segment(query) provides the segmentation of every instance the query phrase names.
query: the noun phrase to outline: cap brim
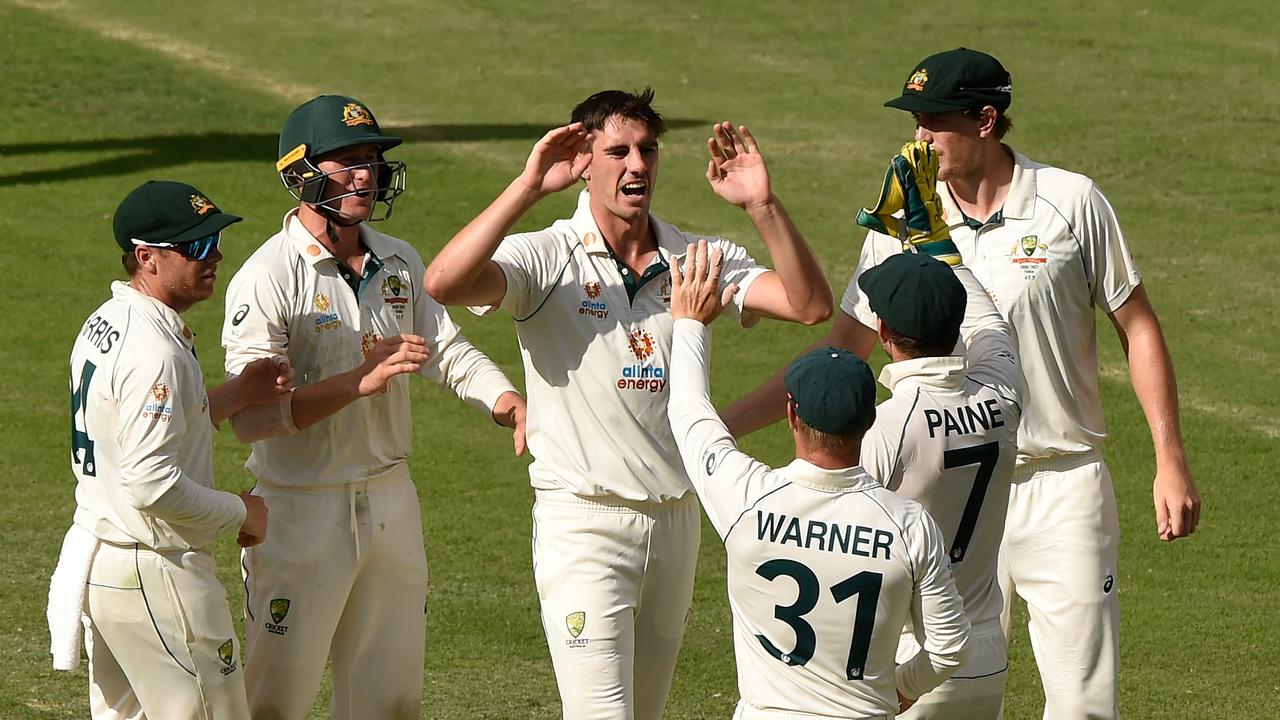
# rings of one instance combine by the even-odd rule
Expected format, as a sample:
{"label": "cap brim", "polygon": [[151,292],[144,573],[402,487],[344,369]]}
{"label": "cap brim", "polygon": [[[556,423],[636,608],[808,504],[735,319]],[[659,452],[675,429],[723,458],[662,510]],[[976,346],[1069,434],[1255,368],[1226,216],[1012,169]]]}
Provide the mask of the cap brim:
{"label": "cap brim", "polygon": [[235,223],[242,221],[242,217],[232,214],[219,211],[205,218],[201,222],[189,229],[175,236],[164,241],[169,243],[180,244],[200,239],[220,232],[227,227]]}
{"label": "cap brim", "polygon": [[908,94],[893,99],[884,103],[884,106],[911,112],[920,112],[937,113],[961,111],[970,109],[970,104],[950,103],[928,99],[922,96]]}

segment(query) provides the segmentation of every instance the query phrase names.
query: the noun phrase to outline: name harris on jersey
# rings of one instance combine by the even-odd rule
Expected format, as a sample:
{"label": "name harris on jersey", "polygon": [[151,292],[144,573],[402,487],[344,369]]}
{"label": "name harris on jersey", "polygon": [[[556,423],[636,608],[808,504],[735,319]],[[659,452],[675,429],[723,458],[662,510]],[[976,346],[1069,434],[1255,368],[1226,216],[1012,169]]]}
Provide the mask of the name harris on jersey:
{"label": "name harris on jersey", "polygon": [[85,322],[79,334],[103,354],[110,352],[115,343],[120,339],[120,332],[113,327],[107,320],[95,313]]}

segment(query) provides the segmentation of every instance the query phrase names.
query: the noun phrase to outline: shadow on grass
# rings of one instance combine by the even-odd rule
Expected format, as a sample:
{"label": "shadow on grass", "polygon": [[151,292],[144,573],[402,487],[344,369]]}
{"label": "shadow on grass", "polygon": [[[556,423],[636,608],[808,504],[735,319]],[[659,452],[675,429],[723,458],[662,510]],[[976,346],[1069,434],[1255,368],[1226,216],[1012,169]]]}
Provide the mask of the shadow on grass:
{"label": "shadow on grass", "polygon": [[[0,187],[116,176],[199,162],[260,162],[269,168],[277,156],[277,135],[273,133],[206,133],[198,134],[72,141],[33,142],[0,146],[0,158],[7,167],[15,157],[27,155],[50,155],[69,152],[111,152],[120,154],[65,167],[0,174]],[[408,143],[422,142],[439,143],[505,140],[537,140],[555,124],[441,124],[386,127],[384,132],[401,137]],[[676,118],[667,120],[670,129],[711,125],[709,121]]]}

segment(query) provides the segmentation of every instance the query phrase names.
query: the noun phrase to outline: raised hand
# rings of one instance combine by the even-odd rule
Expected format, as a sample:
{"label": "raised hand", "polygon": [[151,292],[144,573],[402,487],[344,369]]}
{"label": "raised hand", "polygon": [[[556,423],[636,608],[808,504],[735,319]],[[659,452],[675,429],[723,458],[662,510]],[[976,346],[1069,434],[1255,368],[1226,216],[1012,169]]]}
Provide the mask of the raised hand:
{"label": "raised hand", "polygon": [[722,122],[713,126],[713,135],[707,142],[710,155],[706,176],[714,192],[727,201],[744,209],[765,204],[771,199],[772,193],[768,171],[755,139],[746,126],[740,126],[736,131],[730,122]]}
{"label": "raised hand", "polygon": [[671,271],[673,282],[671,304],[671,314],[674,319],[689,318],[697,320],[705,325],[713,321],[732,300],[738,289],[737,283],[731,283],[722,290],[718,289],[723,266],[723,252],[719,247],[708,255],[708,242],[704,238],[695,245],[689,243],[682,266],[674,266]]}
{"label": "raised hand", "polygon": [[519,180],[529,190],[542,195],[558,192],[574,184],[583,174],[592,157],[591,144],[593,137],[580,122],[549,130],[535,145],[528,158]]}
{"label": "raised hand", "polygon": [[397,375],[418,371],[431,355],[422,336],[402,334],[382,338],[374,344],[367,354],[364,362],[356,370],[359,377],[358,392],[362,397],[385,391],[390,380]]}

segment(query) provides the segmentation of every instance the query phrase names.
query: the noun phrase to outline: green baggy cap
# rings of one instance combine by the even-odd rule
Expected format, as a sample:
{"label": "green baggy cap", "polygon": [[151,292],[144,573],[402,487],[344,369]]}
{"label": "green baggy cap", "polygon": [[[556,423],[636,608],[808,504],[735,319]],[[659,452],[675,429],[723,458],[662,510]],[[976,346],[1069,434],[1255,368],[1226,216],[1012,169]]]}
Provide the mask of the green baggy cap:
{"label": "green baggy cap", "polygon": [[895,255],[860,275],[858,285],[867,296],[871,308],[889,328],[905,336],[930,345],[955,344],[968,301],[966,291],[949,265],[926,254],[907,253]]}
{"label": "green baggy cap", "polygon": [[844,348],[825,347],[812,350],[794,360],[785,372],[784,383],[797,416],[811,427],[824,433],[840,435],[868,427],[875,407],[876,395],[875,382],[868,364]]}
{"label": "green baggy cap", "polygon": [[222,212],[207,196],[191,185],[179,182],[151,180],[130,192],[118,206],[113,219],[113,228],[116,241],[124,251],[131,252],[136,246],[133,240],[148,244],[166,243],[179,244],[196,240],[219,232],[228,226],[243,219],[239,216]]}
{"label": "green baggy cap", "polygon": [[913,112],[938,113],[979,109],[989,104],[1003,113],[1011,103],[1012,84],[1010,75],[997,59],[985,53],[965,48],[959,48],[930,56],[919,63],[904,84],[901,96],[886,102],[885,106]]}
{"label": "green baggy cap", "polygon": [[371,111],[361,102],[351,97],[336,95],[321,95],[305,103],[293,111],[286,120],[279,138],[277,170],[282,170],[302,158],[314,158],[330,151],[355,145],[373,144],[383,151],[396,147],[402,142],[401,138],[382,134],[380,127]]}

